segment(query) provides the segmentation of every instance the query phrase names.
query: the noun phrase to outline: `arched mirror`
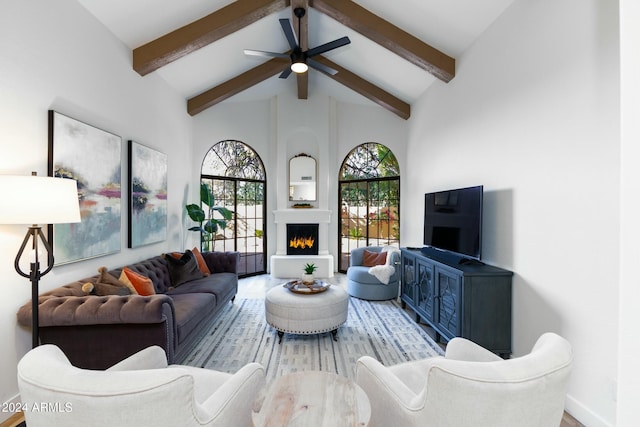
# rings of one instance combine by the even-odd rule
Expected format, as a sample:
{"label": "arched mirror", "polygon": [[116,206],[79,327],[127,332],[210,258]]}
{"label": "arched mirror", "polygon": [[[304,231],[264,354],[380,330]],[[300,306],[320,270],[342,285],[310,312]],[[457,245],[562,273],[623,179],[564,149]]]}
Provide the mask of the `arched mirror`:
{"label": "arched mirror", "polygon": [[304,154],[300,154],[290,159],[289,166],[289,200],[297,202],[316,201],[316,160],[311,156]]}

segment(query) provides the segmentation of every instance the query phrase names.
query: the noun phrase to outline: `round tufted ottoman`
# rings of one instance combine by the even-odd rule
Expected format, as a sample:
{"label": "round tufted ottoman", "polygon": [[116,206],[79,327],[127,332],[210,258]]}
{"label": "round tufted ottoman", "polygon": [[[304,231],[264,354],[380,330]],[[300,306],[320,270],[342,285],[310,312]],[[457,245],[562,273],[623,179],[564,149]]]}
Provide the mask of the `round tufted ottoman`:
{"label": "round tufted ottoman", "polygon": [[276,329],[281,342],[284,333],[301,334],[311,334],[322,333],[332,331],[333,339],[336,340],[337,329],[346,322],[348,313],[349,296],[345,290],[338,286],[331,286],[324,292],[313,294],[298,294],[291,291],[282,286],[276,286],[267,292],[265,299],[265,313],[267,323]]}

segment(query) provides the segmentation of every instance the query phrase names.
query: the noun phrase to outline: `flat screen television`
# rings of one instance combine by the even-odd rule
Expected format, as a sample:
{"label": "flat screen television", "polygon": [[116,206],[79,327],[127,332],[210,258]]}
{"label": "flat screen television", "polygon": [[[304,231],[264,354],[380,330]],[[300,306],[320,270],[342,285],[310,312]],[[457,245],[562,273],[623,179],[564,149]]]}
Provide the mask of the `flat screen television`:
{"label": "flat screen television", "polygon": [[451,252],[477,260],[481,260],[482,232],[483,185],[429,193],[425,193],[424,228],[424,246]]}

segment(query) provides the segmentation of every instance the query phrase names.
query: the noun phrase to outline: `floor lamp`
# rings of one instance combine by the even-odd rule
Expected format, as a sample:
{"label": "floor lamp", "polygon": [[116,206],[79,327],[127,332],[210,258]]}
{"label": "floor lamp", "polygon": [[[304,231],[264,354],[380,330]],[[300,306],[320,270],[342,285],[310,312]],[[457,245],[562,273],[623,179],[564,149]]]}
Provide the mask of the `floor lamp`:
{"label": "floor lamp", "polygon": [[[80,215],[76,180],[50,177],[39,177],[34,173],[30,176],[18,176],[0,175],[0,224],[32,224],[28,229],[25,237],[15,259],[14,266],[19,275],[30,279],[32,288],[32,348],[38,346],[39,340],[38,326],[39,322],[38,308],[39,280],[53,268],[54,262],[53,250],[46,238],[39,224],[73,223],[80,222]],[[29,259],[30,268],[28,273],[24,272],[19,265],[28,244],[30,244]],[[40,261],[42,249],[46,252],[46,267],[45,271],[40,271]]]}

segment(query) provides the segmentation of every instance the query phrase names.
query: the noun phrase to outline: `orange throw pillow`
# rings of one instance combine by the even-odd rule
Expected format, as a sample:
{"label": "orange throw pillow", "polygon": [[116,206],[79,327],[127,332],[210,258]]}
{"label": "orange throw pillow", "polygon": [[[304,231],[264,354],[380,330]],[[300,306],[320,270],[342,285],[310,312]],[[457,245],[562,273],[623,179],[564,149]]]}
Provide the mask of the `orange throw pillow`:
{"label": "orange throw pillow", "polygon": [[363,264],[361,265],[368,267],[372,267],[376,265],[385,265],[386,261],[387,252],[372,252],[364,249],[363,260]]}
{"label": "orange throw pillow", "polygon": [[135,294],[135,289],[123,282],[119,280],[109,273],[106,267],[103,266],[98,269],[99,274],[96,283],[103,283],[121,287],[128,287],[132,294]]}
{"label": "orange throw pillow", "polygon": [[211,273],[205,261],[203,256],[200,252],[195,246],[192,250],[192,252],[194,255],[197,262],[199,268],[205,277],[210,275]]}
{"label": "orange throw pillow", "polygon": [[127,267],[124,267],[119,278],[120,281],[131,284],[135,289],[138,294],[143,296],[154,295],[156,294],[155,289],[152,282],[149,278],[142,275],[134,271]]}

